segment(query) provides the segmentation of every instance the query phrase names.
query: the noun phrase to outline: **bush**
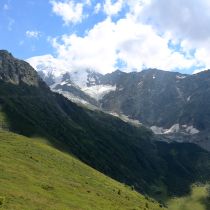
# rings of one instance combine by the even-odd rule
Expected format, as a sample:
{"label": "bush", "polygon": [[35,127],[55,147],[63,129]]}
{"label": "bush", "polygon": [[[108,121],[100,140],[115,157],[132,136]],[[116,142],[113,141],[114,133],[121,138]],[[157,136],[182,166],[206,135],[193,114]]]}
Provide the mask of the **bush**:
{"label": "bush", "polygon": [[118,190],[118,195],[121,195],[121,190]]}
{"label": "bush", "polygon": [[0,206],[2,206],[3,205],[5,201],[5,197],[0,196]]}

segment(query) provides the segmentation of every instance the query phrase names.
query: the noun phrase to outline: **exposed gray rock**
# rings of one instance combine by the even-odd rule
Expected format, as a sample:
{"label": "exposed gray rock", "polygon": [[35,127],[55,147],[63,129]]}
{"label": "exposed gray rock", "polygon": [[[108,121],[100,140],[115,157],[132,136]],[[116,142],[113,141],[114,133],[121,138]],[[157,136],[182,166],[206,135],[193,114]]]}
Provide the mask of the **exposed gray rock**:
{"label": "exposed gray rock", "polygon": [[10,53],[5,50],[0,50],[0,80],[11,83],[17,85],[21,83],[24,83],[28,85],[35,86],[44,85],[44,84],[40,78],[37,73],[27,62],[14,58],[11,53]]}

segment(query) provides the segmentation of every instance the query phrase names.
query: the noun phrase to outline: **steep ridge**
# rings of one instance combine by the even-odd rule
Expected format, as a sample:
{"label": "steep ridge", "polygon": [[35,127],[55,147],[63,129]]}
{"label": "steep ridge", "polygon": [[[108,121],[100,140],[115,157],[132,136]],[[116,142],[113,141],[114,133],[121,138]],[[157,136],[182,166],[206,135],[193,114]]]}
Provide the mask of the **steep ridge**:
{"label": "steep ridge", "polygon": [[5,50],[1,50],[0,53],[0,70],[1,68],[0,75],[0,79],[6,82],[9,82],[16,85],[23,83],[24,83],[31,86],[46,86],[40,78],[37,73],[38,72],[33,71],[33,68],[26,63],[26,62],[15,59],[13,57],[10,53]]}
{"label": "steep ridge", "polygon": [[[51,92],[41,80],[40,85],[28,84],[23,81],[17,85],[12,83],[8,80],[1,80],[0,85],[0,103],[1,111],[4,115],[4,119],[7,129],[28,136],[42,136],[48,139],[53,145],[62,150],[69,152],[84,162],[98,170],[119,181],[133,186],[139,191],[154,196],[166,193],[169,195],[181,195],[188,192],[191,184],[197,181],[205,181],[209,179],[210,175],[210,154],[195,145],[189,144],[180,145],[176,143],[173,144],[161,143],[154,141],[155,138],[149,130],[143,127],[137,128],[130,125],[116,118],[98,111],[93,111],[79,107],[59,94]],[[34,71],[28,64],[25,69],[30,76]],[[11,60],[22,63],[22,61],[17,60],[10,55]],[[0,56],[4,57],[5,52],[0,50]],[[9,70],[4,68],[0,68],[0,72]],[[9,61],[2,59],[2,67],[4,63]]]}

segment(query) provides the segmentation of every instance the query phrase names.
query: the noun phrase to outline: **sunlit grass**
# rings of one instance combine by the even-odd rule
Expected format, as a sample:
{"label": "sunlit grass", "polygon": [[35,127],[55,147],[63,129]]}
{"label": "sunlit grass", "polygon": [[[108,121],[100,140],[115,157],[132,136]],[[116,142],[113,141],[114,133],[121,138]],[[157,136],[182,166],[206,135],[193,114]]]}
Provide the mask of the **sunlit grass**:
{"label": "sunlit grass", "polygon": [[171,199],[168,203],[168,208],[171,210],[209,210],[210,208],[210,198],[208,193],[207,190],[208,185],[202,186],[194,185],[193,187],[192,185],[192,190],[190,195],[184,197]]}
{"label": "sunlit grass", "polygon": [[31,139],[12,133],[0,131],[0,210],[72,210],[118,210],[128,209],[131,210],[156,210],[161,209],[158,203],[139,194],[129,187],[119,183],[100,173],[67,154],[65,154],[44,143],[42,139],[38,138]]}

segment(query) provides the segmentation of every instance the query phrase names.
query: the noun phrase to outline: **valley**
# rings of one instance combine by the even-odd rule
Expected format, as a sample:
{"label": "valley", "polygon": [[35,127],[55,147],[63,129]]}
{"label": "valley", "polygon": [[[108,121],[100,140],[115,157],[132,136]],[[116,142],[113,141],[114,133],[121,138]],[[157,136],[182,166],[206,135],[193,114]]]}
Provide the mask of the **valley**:
{"label": "valley", "polygon": [[[6,51],[0,51],[0,55],[2,62],[0,69],[0,108],[1,138],[2,149],[1,156],[2,173],[0,193],[3,208],[26,209],[30,206],[35,205],[34,209],[41,208],[52,209],[52,200],[57,196],[58,203],[54,205],[56,210],[65,209],[106,209],[108,205],[110,209],[143,209],[162,209],[173,204],[173,198],[186,197],[191,191],[191,186],[196,183],[207,183],[210,178],[210,153],[192,143],[167,143],[149,129],[142,125],[134,126],[115,116],[105,113],[99,109],[91,109],[77,105],[58,93],[52,91],[29,64],[15,58]],[[123,200],[116,198],[111,199],[107,190],[114,184],[121,186],[118,191],[114,190],[118,196],[123,190],[130,195]],[[86,173],[85,164],[90,166],[89,170],[99,174],[93,178],[94,182],[84,190],[84,182],[88,180],[82,175]],[[108,180],[116,180],[105,189],[101,186],[104,181],[100,181],[105,174]],[[30,192],[39,196],[43,195],[43,200],[37,200],[36,196],[32,198],[23,193]],[[19,187],[24,180],[28,180],[26,187]],[[103,198],[93,202],[99,196],[105,193]],[[18,188],[16,195],[10,190]],[[68,172],[73,178],[72,182],[68,178]],[[40,182],[36,182],[36,177],[40,177]],[[74,167],[83,167],[76,171]],[[62,167],[59,171],[53,169]],[[17,169],[18,164],[22,169]],[[206,194],[200,194],[205,198]],[[5,180],[12,184],[7,184]],[[5,186],[9,186],[8,191]],[[65,184],[69,182],[70,186]],[[99,183],[102,188],[98,187]]]}
{"label": "valley", "polygon": [[210,23],[210,3],[206,0],[158,0],[26,0],[0,0],[0,210],[210,210]]}

